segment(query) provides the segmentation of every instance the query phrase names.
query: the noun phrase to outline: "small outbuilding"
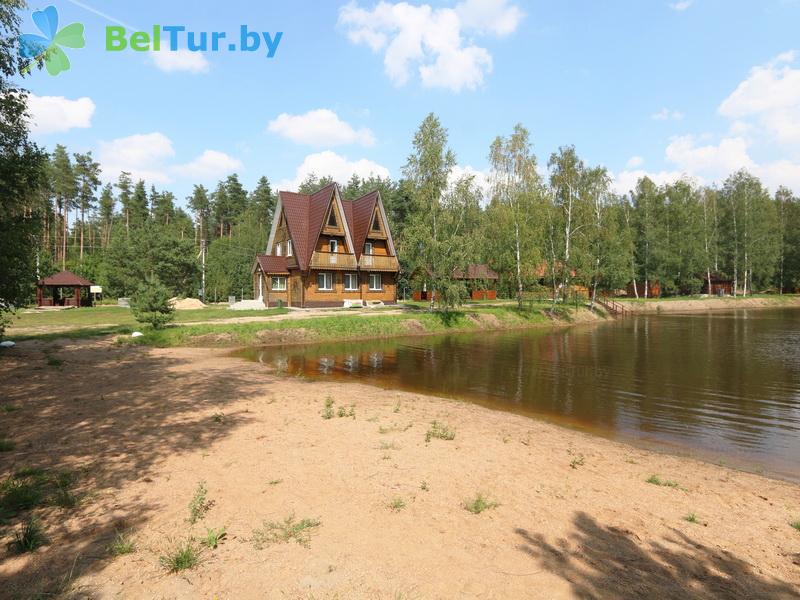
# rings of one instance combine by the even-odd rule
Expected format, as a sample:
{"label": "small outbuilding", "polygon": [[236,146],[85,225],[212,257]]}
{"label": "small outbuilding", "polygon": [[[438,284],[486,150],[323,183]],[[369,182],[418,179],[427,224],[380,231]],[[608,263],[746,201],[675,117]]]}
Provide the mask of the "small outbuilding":
{"label": "small outbuilding", "polygon": [[486,264],[469,264],[465,272],[458,268],[453,271],[453,276],[455,279],[465,281],[472,300],[496,300],[496,286],[499,275]]}
{"label": "small outbuilding", "polygon": [[630,281],[626,287],[626,295],[631,298],[657,298],[661,296],[661,286],[660,281],[656,280],[647,281],[647,285],[646,287],[644,281]]}
{"label": "small outbuilding", "polygon": [[711,273],[710,277],[707,275],[703,275],[703,283],[701,293],[714,296],[733,295],[733,280],[719,273]]}
{"label": "small outbuilding", "polygon": [[69,271],[65,270],[37,282],[37,306],[42,307],[70,307],[93,306],[93,300],[90,291],[94,284],[88,280]]}

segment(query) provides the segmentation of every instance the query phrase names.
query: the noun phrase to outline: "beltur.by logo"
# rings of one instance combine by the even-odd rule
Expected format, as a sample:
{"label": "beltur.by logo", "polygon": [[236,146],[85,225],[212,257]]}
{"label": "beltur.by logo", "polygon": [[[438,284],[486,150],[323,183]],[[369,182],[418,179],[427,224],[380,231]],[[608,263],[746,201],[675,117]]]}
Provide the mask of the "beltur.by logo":
{"label": "beltur.by logo", "polygon": [[30,72],[33,66],[39,61],[43,61],[47,71],[51,76],[55,76],[64,71],[70,70],[70,62],[62,47],[73,48],[83,48],[85,44],[83,23],[72,23],[58,30],[59,18],[57,10],[54,6],[48,6],[43,10],[33,12],[32,16],[34,23],[43,35],[31,34],[22,34],[19,38],[19,55],[23,58],[31,61],[22,69],[23,73]]}
{"label": "beltur.by logo", "polygon": [[137,52],[156,51],[176,51],[184,45],[180,43],[185,40],[185,48],[193,52],[204,52],[231,51],[254,52],[262,48],[268,58],[274,57],[284,32],[265,32],[251,31],[247,25],[241,25],[238,34],[229,38],[226,32],[187,31],[185,26],[175,25],[154,25],[151,33],[147,31],[134,31],[128,36],[124,26],[106,26],[105,49],[109,51],[122,51],[128,48]]}

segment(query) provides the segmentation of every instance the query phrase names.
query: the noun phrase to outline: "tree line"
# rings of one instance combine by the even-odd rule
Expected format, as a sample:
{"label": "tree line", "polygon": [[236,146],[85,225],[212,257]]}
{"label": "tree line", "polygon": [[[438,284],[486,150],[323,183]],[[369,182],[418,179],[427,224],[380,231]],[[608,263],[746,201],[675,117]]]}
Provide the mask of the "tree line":
{"label": "tree line", "polygon": [[[635,295],[646,296],[655,281],[666,294],[697,293],[712,276],[730,277],[736,294],[795,291],[800,285],[800,202],[788,188],[780,187],[771,195],[758,178],[743,170],[733,173],[719,186],[699,186],[688,178],[660,186],[645,177],[628,194],[616,194],[606,168],[585,164],[573,146],[563,146],[549,156],[545,167],[540,167],[527,130],[521,125],[495,139],[487,150],[491,172],[488,191],[473,176],[451,177],[457,163],[444,126],[432,113],[418,127],[400,179],[355,176],[340,185],[345,197],[353,198],[377,188],[381,191],[402,269],[399,285],[402,297],[412,286],[429,285],[442,305],[456,305],[466,297],[465,284],[453,277],[454,270],[470,263],[487,263],[500,275],[499,294],[521,299],[531,292],[544,292],[556,300],[579,288],[594,298],[598,290],[617,290],[631,283]],[[183,209],[174,194],[122,173],[103,186],[101,167],[90,152],[72,154],[61,144],[48,153],[28,139],[25,90],[11,80],[21,69],[15,50],[22,0],[0,4],[0,113],[0,312],[33,300],[36,279],[67,268],[103,286],[110,297],[129,295],[146,278],[156,277],[175,295],[197,296],[202,284],[201,265],[205,263],[206,301],[250,294],[250,272],[255,254],[264,251],[277,198],[265,176],[250,191],[234,173],[210,189],[196,184]],[[310,174],[298,191],[308,193],[334,181],[325,174]]]}

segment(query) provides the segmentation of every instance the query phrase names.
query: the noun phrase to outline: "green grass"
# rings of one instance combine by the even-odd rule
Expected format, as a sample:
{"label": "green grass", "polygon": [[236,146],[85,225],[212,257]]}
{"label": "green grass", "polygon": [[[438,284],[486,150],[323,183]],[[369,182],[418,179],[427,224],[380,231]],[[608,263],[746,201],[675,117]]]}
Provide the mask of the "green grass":
{"label": "green grass", "polygon": [[654,485],[666,487],[676,488],[680,487],[678,483],[674,481],[660,479],[659,476],[654,474],[649,477],[646,482]]}
{"label": "green grass", "polygon": [[14,450],[16,446],[15,442],[9,439],[5,438],[0,438],[0,452],[5,452]]}
{"label": "green grass", "polygon": [[39,520],[35,518],[31,518],[15,531],[13,538],[9,545],[9,549],[16,553],[22,553],[34,551],[48,542],[47,538]]}
{"label": "green grass", "polygon": [[310,543],[310,536],[313,531],[321,525],[320,521],[316,519],[305,518],[299,521],[292,515],[279,522],[264,522],[262,528],[253,531],[252,542],[257,549],[262,549],[267,546],[274,543],[286,543],[292,540],[303,546],[308,547]]}
{"label": "green grass", "polygon": [[283,482],[283,479],[273,479],[269,481],[268,480],[268,485],[275,486],[273,485],[277,485]]}
{"label": "green grass", "polygon": [[324,409],[321,414],[322,418],[327,420],[334,418],[334,409],[333,411],[334,401],[331,396],[328,396],[325,401]]}
{"label": "green grass", "polygon": [[200,481],[189,504],[189,523],[193,524],[202,519],[203,519],[213,503],[207,499],[207,488],[205,482]]}
{"label": "green grass", "polygon": [[80,497],[71,492],[77,478],[71,472],[59,471],[52,472],[43,469],[25,468],[18,471],[0,483],[0,518],[13,516],[41,505],[57,506],[63,508],[74,508],[79,503]]}
{"label": "green grass", "polygon": [[583,466],[585,463],[585,459],[584,455],[580,454],[570,462],[570,467],[576,470],[579,466]]}
{"label": "green grass", "polygon": [[393,511],[398,512],[406,507],[406,503],[404,499],[400,497],[394,497],[388,504],[388,508]]}
{"label": "green grass", "polygon": [[433,421],[425,436],[426,442],[428,442],[433,438],[445,440],[453,440],[455,437],[455,431],[444,424],[440,423],[437,421]]}
{"label": "green grass", "polygon": [[198,549],[194,545],[191,539],[178,544],[172,548],[169,549],[159,557],[159,561],[162,567],[173,573],[192,568],[198,565],[200,561],[200,557]]}
{"label": "green grass", "polygon": [[208,548],[213,549],[217,548],[222,539],[226,538],[226,531],[224,527],[219,529],[208,528],[205,536],[201,539],[200,543]]}
{"label": "green grass", "polygon": [[798,521],[791,522],[790,525],[790,526],[799,531],[800,531],[800,520],[796,520]]}
{"label": "green grass", "polygon": [[683,517],[684,520],[690,523],[699,523],[699,517],[694,513],[689,513]]}
{"label": "green grass", "polygon": [[466,510],[473,514],[479,514],[485,511],[499,506],[498,502],[491,501],[479,492],[473,499],[464,501],[463,506]]}
{"label": "green grass", "polygon": [[136,549],[135,543],[132,537],[124,532],[117,532],[114,541],[109,546],[108,551],[113,556],[119,556],[134,553]]}

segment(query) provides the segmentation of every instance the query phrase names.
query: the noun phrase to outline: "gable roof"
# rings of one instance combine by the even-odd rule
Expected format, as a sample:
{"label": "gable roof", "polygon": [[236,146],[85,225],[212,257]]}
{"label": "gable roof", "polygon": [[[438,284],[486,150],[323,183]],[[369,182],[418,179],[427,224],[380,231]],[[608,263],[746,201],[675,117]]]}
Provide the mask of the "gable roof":
{"label": "gable roof", "polygon": [[38,281],[37,285],[73,287],[79,286],[83,287],[95,285],[86,279],[75,274],[70,271],[65,270]]}
{"label": "gable roof", "polygon": [[454,279],[471,280],[494,280],[499,279],[499,275],[486,264],[469,264],[467,267],[466,274],[459,268],[454,269],[453,273]]}
{"label": "gable roof", "polygon": [[287,260],[285,256],[274,256],[263,254],[257,254],[253,269],[254,273],[256,265],[260,266],[263,273],[268,274],[288,274]]}
{"label": "gable roof", "polygon": [[[301,194],[293,192],[279,191],[278,201],[266,253],[271,253],[279,215],[283,211],[292,241],[299,268],[303,271],[307,270],[331,202],[337,202],[341,213],[346,222],[345,234],[357,259],[361,256],[371,223],[373,213],[380,200],[380,193],[376,190],[354,200],[342,200],[337,183],[332,183],[311,194]],[[394,251],[385,215],[381,207],[381,212],[392,252]]]}

